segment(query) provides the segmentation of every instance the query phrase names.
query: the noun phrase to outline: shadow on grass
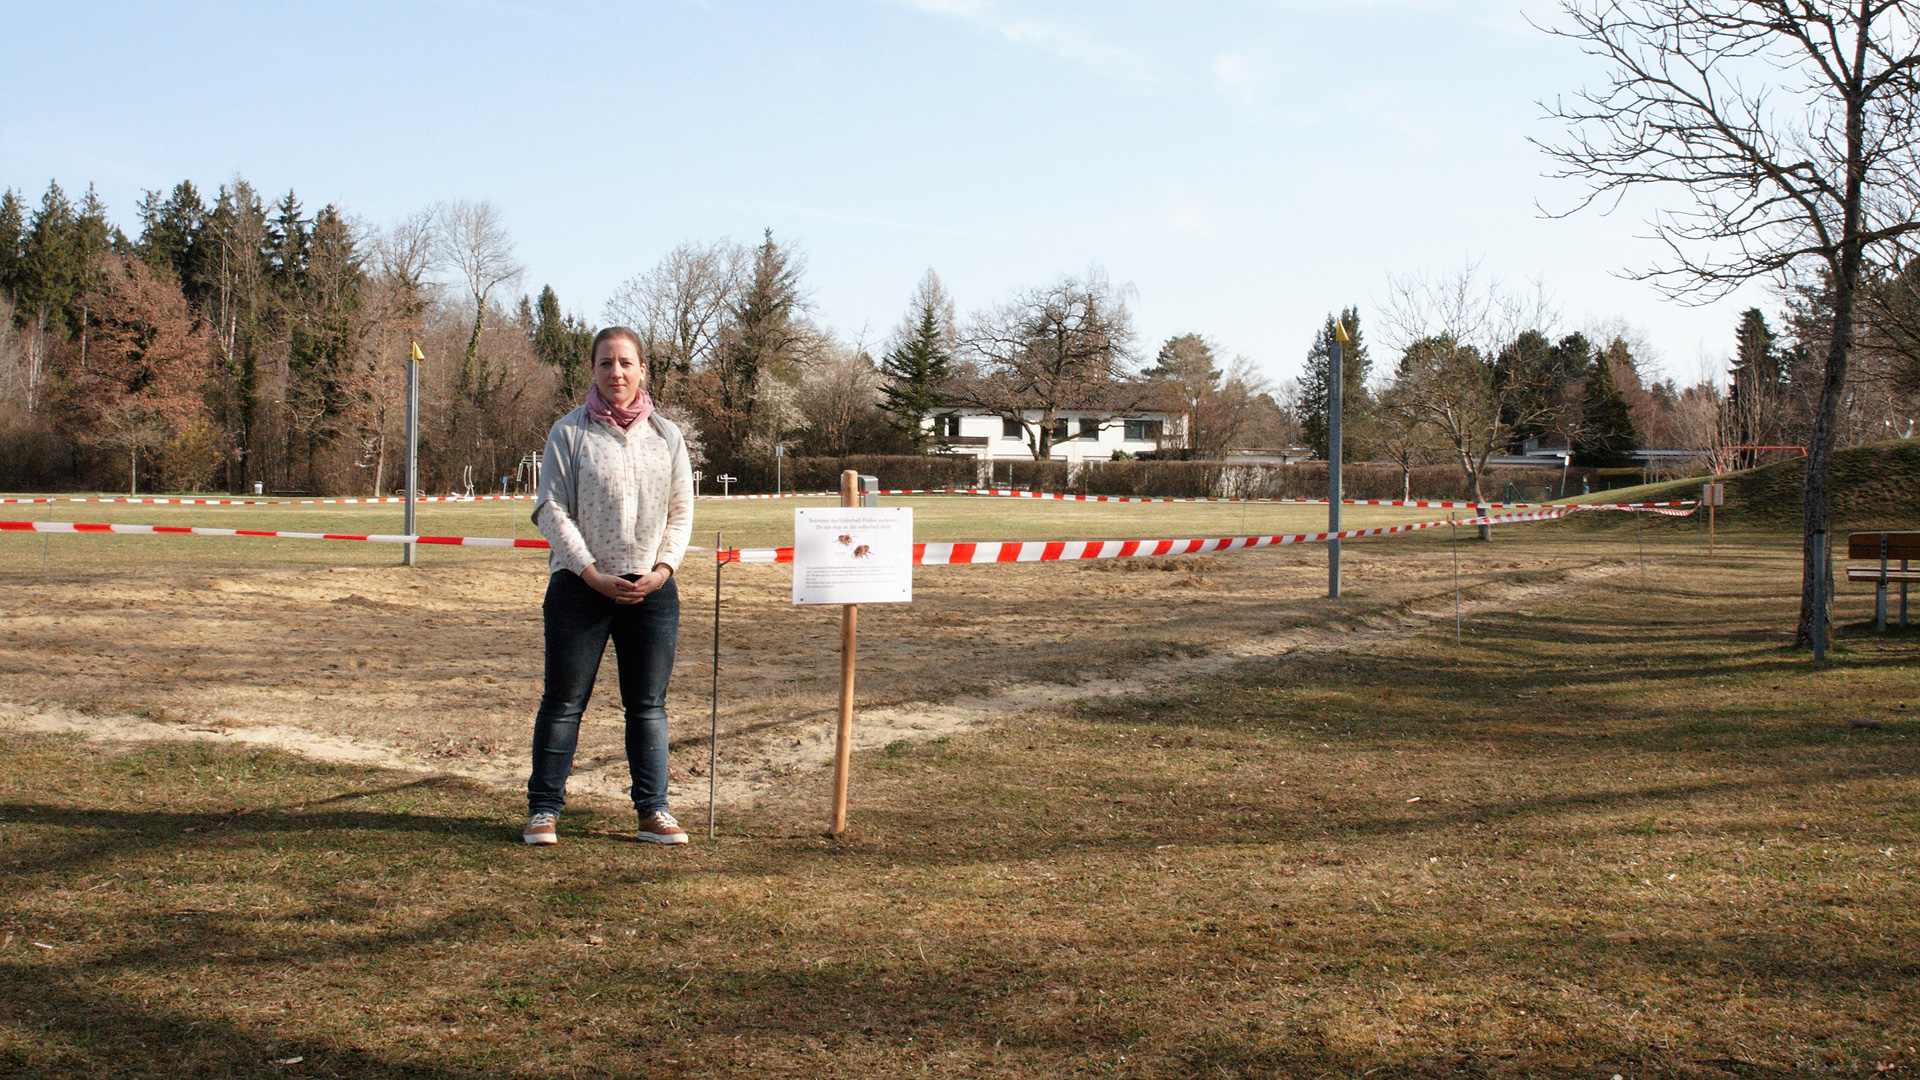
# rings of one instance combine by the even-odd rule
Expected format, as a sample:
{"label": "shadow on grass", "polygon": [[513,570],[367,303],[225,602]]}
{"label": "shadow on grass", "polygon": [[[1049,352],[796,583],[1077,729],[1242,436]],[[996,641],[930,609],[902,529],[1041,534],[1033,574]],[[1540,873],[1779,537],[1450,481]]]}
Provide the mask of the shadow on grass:
{"label": "shadow on grass", "polygon": [[[504,1046],[451,1043],[409,1053],[392,1038],[320,1035],[296,1016],[225,1019],[215,997],[204,1007],[150,1007],[99,987],[133,967],[185,978],[232,942],[210,931],[161,953],[140,951],[68,965],[0,964],[0,1014],[17,1031],[37,1031],[0,1055],[7,1076],[64,1078],[76,1075],[241,1077],[321,1075],[428,1080],[573,1076],[580,1048],[612,1076],[763,1075],[765,1053],[817,1051],[815,1076],[843,1072],[828,1062],[886,1061],[874,1075],[901,1075],[906,1067],[980,1059],[1033,1076],[1078,1071],[1092,1059],[1130,1055],[1148,1071],[1114,1070],[1123,1075],[1225,1075],[1278,1078],[1321,1074],[1422,1077],[1515,1075],[1515,1071],[1653,1069],[1670,1075],[1784,1076],[1784,1070],[1723,1057],[1692,1060],[1595,1030],[1577,1034],[1568,1026],[1504,1046],[1428,1032],[1421,1051],[1357,1049],[1310,1021],[1287,1024],[1209,1022],[1214,993],[1183,994],[1180,1011],[1140,1008],[1143,991],[1115,985],[1114,1009],[1076,998],[1100,985],[1068,971],[976,951],[911,965],[791,963],[766,972],[715,971],[672,992],[585,969],[566,997],[537,1000]],[[1708,946],[1673,946],[1654,941],[1607,946],[1593,963],[1656,965],[1677,974],[1714,964],[1774,987],[1897,993],[1920,972],[1914,963],[1815,961],[1792,934],[1757,934]],[[571,1010],[579,998],[611,993],[638,997],[646,1022],[608,1032],[574,1030]],[[397,953],[441,935],[486,933],[499,916],[473,915],[364,943],[358,957]],[[763,1056],[760,1068],[731,1068],[729,1043],[744,1039]],[[276,953],[227,963],[303,961],[300,954]],[[1547,942],[1549,950],[1577,952],[1589,941]],[[1369,951],[1395,943],[1372,939],[1346,946]],[[1076,987],[1065,1009],[1057,996],[1064,987]],[[554,1038],[556,1022],[574,1034]]]}

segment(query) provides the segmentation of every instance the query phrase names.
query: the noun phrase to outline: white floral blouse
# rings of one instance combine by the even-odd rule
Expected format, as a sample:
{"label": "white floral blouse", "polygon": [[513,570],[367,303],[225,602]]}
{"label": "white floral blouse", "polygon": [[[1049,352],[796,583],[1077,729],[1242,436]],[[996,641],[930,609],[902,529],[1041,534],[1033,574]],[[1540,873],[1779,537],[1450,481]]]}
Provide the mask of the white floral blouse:
{"label": "white floral blouse", "polygon": [[690,540],[693,512],[693,487],[688,453],[678,427],[655,413],[626,433],[607,423],[588,419],[584,405],[554,423],[543,453],[540,484],[532,519],[551,546],[550,571],[569,570],[578,575],[591,565],[614,575],[647,573],[662,562],[676,571]]}

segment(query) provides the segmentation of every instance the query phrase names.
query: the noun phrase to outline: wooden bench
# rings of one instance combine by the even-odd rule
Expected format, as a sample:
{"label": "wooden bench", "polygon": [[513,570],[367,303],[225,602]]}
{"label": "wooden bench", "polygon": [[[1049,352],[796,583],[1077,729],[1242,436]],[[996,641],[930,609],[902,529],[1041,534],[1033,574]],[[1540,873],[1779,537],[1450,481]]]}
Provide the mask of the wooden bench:
{"label": "wooden bench", "polygon": [[1907,627],[1907,597],[1909,583],[1920,582],[1920,570],[1909,569],[1909,561],[1920,559],[1920,532],[1857,532],[1849,535],[1847,559],[1852,560],[1873,560],[1873,565],[1847,567],[1848,581],[1874,582],[1876,586],[1876,630],[1885,632],[1887,620],[1887,589],[1889,584],[1898,584],[1900,588],[1899,622],[1902,628]]}

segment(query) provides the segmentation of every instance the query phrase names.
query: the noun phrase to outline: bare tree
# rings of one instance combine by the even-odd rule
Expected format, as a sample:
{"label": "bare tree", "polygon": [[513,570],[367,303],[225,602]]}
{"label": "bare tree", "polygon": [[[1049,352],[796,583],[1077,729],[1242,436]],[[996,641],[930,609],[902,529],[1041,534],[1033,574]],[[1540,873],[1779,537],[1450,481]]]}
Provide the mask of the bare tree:
{"label": "bare tree", "polygon": [[1116,415],[1137,410],[1150,394],[1145,383],[1129,378],[1133,352],[1133,331],[1128,307],[1097,268],[1082,279],[1066,277],[1050,286],[1028,290],[1007,304],[975,317],[963,340],[966,356],[976,364],[975,370],[954,381],[951,398],[957,404],[986,410],[1021,425],[1035,460],[1050,458],[1058,415],[1070,411]]}
{"label": "bare tree", "polygon": [[655,385],[669,389],[696,367],[706,366],[712,358],[734,297],[750,271],[752,253],[740,244],[724,239],[708,245],[688,241],[676,246],[654,268],[619,285],[603,312],[611,324],[631,327],[642,335]]}
{"label": "bare tree", "polygon": [[1817,267],[1831,278],[1833,313],[1803,482],[1803,588],[1797,640],[1808,647],[1830,622],[1815,606],[1831,573],[1829,468],[1854,337],[1859,285],[1867,263],[1902,266],[1910,234],[1919,227],[1920,142],[1914,127],[1920,96],[1920,4],[1912,0],[1565,0],[1568,25],[1551,32],[1575,41],[1611,69],[1606,86],[1548,106],[1548,113],[1570,125],[1567,141],[1544,147],[1564,165],[1559,175],[1584,180],[1590,192],[1576,207],[1614,204],[1631,189],[1678,187],[1691,205],[1665,210],[1650,223],[1670,260],[1640,275],[1680,298],[1712,299],[1754,279],[1783,280]]}
{"label": "bare tree", "polygon": [[1462,471],[1466,493],[1478,501],[1484,498],[1482,485],[1488,459],[1509,442],[1515,430],[1550,422],[1568,430],[1576,425],[1560,397],[1550,392],[1561,384],[1556,375],[1531,359],[1531,351],[1509,348],[1525,332],[1547,327],[1554,319],[1543,296],[1530,298],[1504,290],[1497,281],[1482,284],[1472,266],[1438,281],[1416,276],[1392,279],[1384,320],[1387,338],[1402,354],[1391,386],[1402,424],[1420,423],[1436,434],[1448,456]]}
{"label": "bare tree", "polygon": [[1430,463],[1445,448],[1445,443],[1414,395],[1396,379],[1376,395],[1374,415],[1370,422],[1374,428],[1374,442],[1388,458],[1401,467],[1403,474],[1403,499],[1411,499],[1410,477],[1412,468]]}
{"label": "bare tree", "polygon": [[497,208],[489,201],[460,200],[436,203],[432,209],[434,228],[433,254],[439,262],[455,272],[464,288],[474,317],[456,389],[461,396],[483,401],[490,389],[481,363],[480,348],[489,302],[494,290],[518,280],[525,268],[517,261],[513,242]]}
{"label": "bare tree", "polygon": [[862,435],[885,429],[880,411],[884,378],[865,349],[828,344],[800,375],[798,405],[805,418],[804,450],[810,454],[843,456],[857,451],[856,443]]}

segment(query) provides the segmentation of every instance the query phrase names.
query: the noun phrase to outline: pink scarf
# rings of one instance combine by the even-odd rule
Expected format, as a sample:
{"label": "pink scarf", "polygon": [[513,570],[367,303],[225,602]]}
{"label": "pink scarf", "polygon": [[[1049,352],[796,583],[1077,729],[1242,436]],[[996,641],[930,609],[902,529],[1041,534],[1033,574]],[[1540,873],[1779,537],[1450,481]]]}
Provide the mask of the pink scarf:
{"label": "pink scarf", "polygon": [[646,390],[642,387],[630,403],[623,407],[608,400],[594,384],[590,389],[585,408],[590,419],[605,422],[624,432],[630,432],[634,425],[645,419],[653,412],[654,406]]}

